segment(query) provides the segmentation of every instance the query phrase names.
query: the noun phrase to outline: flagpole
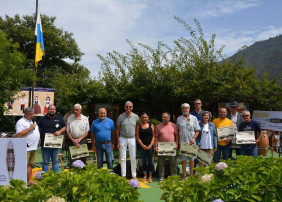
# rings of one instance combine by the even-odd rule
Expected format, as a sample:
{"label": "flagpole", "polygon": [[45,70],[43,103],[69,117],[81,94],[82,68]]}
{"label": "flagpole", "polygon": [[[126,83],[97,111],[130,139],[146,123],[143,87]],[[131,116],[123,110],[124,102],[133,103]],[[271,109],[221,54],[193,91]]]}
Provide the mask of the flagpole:
{"label": "flagpole", "polygon": [[[33,81],[32,90],[31,107],[33,107],[34,103],[34,94],[36,82],[36,69],[35,64],[34,62],[33,71]],[[38,11],[38,0],[36,0],[36,9],[35,20],[35,24],[36,26]],[[36,55],[36,50],[37,36],[35,36],[35,47],[34,45],[35,49],[35,57]]]}

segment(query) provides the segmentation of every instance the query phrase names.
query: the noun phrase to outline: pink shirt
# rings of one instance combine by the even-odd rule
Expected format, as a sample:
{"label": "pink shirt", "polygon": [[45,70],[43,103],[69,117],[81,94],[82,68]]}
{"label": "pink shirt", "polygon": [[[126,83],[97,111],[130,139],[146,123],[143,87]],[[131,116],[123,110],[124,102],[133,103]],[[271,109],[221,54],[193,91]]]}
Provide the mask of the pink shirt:
{"label": "pink shirt", "polygon": [[156,137],[158,137],[158,142],[175,142],[175,137],[178,133],[178,130],[176,124],[169,122],[169,124],[167,125],[162,124],[162,123],[157,126],[156,131]]}

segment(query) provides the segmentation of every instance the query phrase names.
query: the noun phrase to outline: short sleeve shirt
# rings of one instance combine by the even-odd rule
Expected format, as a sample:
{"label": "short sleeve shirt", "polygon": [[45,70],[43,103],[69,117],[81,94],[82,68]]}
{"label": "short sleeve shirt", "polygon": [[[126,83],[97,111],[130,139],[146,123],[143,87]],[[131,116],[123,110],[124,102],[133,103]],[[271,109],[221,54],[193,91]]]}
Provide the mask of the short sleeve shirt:
{"label": "short sleeve shirt", "polygon": [[[37,150],[38,145],[40,137],[38,126],[36,125],[35,129],[31,131],[25,136],[22,138],[26,138],[27,144],[27,151]],[[15,127],[16,131],[16,133],[19,133],[29,128],[32,123],[33,125],[33,122],[32,121],[27,119],[23,117],[17,122]]]}
{"label": "short sleeve shirt", "polygon": [[[215,124],[216,131],[217,133],[217,128],[225,127],[230,126],[234,126],[232,121],[230,119],[226,118],[222,120],[221,118],[217,118],[213,120],[214,126]],[[224,141],[220,141],[216,142],[219,144],[217,145],[224,146],[225,146],[229,144],[228,142],[227,144],[227,142],[223,140]]]}
{"label": "short sleeve shirt", "polygon": [[166,125],[161,123],[161,124],[158,125],[156,129],[156,137],[158,137],[158,142],[175,142],[175,137],[178,133],[178,130],[176,124],[169,122],[170,123]]}
{"label": "short sleeve shirt", "polygon": [[82,115],[80,115],[80,119],[77,119],[75,115],[73,113],[67,120],[67,131],[71,134],[73,138],[77,139],[81,137],[84,133],[90,130],[88,118],[86,116]]}
{"label": "short sleeve shirt", "polygon": [[242,122],[239,126],[239,131],[254,131],[255,133],[255,139],[258,139],[258,132],[260,133],[262,129],[261,128],[258,122],[257,122],[253,120],[252,120],[248,123]]}
{"label": "short sleeve shirt", "polygon": [[111,132],[115,130],[115,128],[113,120],[107,117],[106,117],[104,121],[100,121],[102,120],[99,118],[93,121],[92,125],[91,126],[91,132],[94,132],[95,136],[95,142],[105,142],[110,141],[112,137],[111,136]]}
{"label": "short sleeve shirt", "polygon": [[54,118],[51,118],[46,115],[39,120],[38,125],[40,129],[40,133],[41,145],[42,147],[44,145],[45,135],[45,133],[54,133],[59,130],[66,126],[66,125],[62,117],[56,114]]}
{"label": "short sleeve shirt", "polygon": [[134,114],[136,113],[131,113],[131,114],[129,117],[125,112],[119,116],[117,121],[117,125],[121,126],[120,127],[120,136],[126,138],[133,138],[135,137],[136,127],[137,122],[139,119],[138,115]]}
{"label": "short sleeve shirt", "polygon": [[190,114],[189,117],[189,123],[186,118],[186,117],[182,115],[177,118],[177,126],[179,130],[179,140],[181,144],[181,141],[186,142],[190,142],[193,138],[195,134],[195,132],[200,130],[200,125],[199,127],[198,119],[194,116]]}

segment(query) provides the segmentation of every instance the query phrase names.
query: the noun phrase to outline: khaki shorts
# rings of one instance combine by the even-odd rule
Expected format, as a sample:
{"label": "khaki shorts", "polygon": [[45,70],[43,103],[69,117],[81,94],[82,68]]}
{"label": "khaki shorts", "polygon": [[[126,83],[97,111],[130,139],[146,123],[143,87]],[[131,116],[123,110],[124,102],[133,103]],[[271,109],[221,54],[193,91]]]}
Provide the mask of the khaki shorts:
{"label": "khaki shorts", "polygon": [[28,163],[33,164],[34,164],[36,160],[36,152],[38,151],[34,150],[30,150],[32,151],[27,151],[27,164],[30,164]]}

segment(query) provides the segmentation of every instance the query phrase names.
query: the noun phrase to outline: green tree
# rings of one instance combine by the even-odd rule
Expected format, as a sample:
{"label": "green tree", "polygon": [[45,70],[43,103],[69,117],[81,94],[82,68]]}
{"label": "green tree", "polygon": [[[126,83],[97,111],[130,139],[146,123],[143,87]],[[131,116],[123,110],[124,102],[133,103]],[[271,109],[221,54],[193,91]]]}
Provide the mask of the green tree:
{"label": "green tree", "polygon": [[[91,79],[89,70],[85,67],[77,63],[80,61],[83,54],[80,50],[73,36],[73,34],[58,28],[54,25],[56,18],[54,17],[50,17],[45,15],[41,15],[43,29],[45,52],[45,54],[36,69],[37,73],[36,80],[36,86],[43,87],[55,88],[55,103],[59,112],[64,113],[71,110],[73,104],[80,102],[85,103],[90,100],[90,98],[97,94],[92,87],[96,85],[97,81]],[[6,33],[8,39],[19,44],[19,51],[26,56],[25,64],[23,63],[24,68],[31,70],[34,66],[35,48],[35,39],[34,34],[35,24],[35,20],[34,16],[26,16],[20,17],[18,14],[13,17],[5,16],[4,19],[0,17],[0,30]],[[32,86],[32,79],[28,79],[27,85]]]}
{"label": "green tree", "polygon": [[1,91],[0,98],[0,114],[1,130],[5,131],[9,126],[10,123],[14,121],[12,117],[5,117],[2,115],[5,109],[4,107],[4,103],[10,101],[10,98],[19,91],[24,83],[28,82],[31,74],[31,72],[23,68],[23,66],[25,63],[25,59],[24,55],[18,52],[18,44],[15,44],[8,40],[4,32],[0,31],[0,75],[1,80],[0,81],[0,87]]}
{"label": "green tree", "polygon": [[[246,64],[240,60],[233,62],[224,59],[221,54],[224,47],[217,49],[215,47],[215,35],[214,33],[208,41],[205,37],[201,26],[199,22],[195,19],[196,31],[184,21],[176,16],[175,19],[187,29],[189,36],[179,38],[174,41],[174,47],[170,47],[162,42],[158,42],[156,49],[144,44],[139,44],[138,48],[127,40],[127,42],[131,48],[129,52],[123,55],[116,51],[108,53],[105,57],[98,55],[102,62],[102,73],[100,79],[105,85],[106,91],[111,92],[108,98],[113,102],[117,102],[122,105],[125,100],[131,100],[138,103],[134,109],[140,112],[145,111],[152,113],[154,117],[159,118],[161,112],[168,111],[174,115],[179,115],[181,103],[185,102],[192,103],[194,99],[199,98],[203,100],[205,108],[217,113],[217,103],[221,102],[237,100],[250,101],[259,106],[259,103],[266,103],[263,99],[254,101],[250,99],[246,100],[249,95],[263,91],[262,84],[270,93],[273,88],[281,91],[282,88],[273,83],[266,85],[258,80],[254,73],[254,69],[246,67]],[[276,97],[275,99],[275,103],[279,102]]]}

